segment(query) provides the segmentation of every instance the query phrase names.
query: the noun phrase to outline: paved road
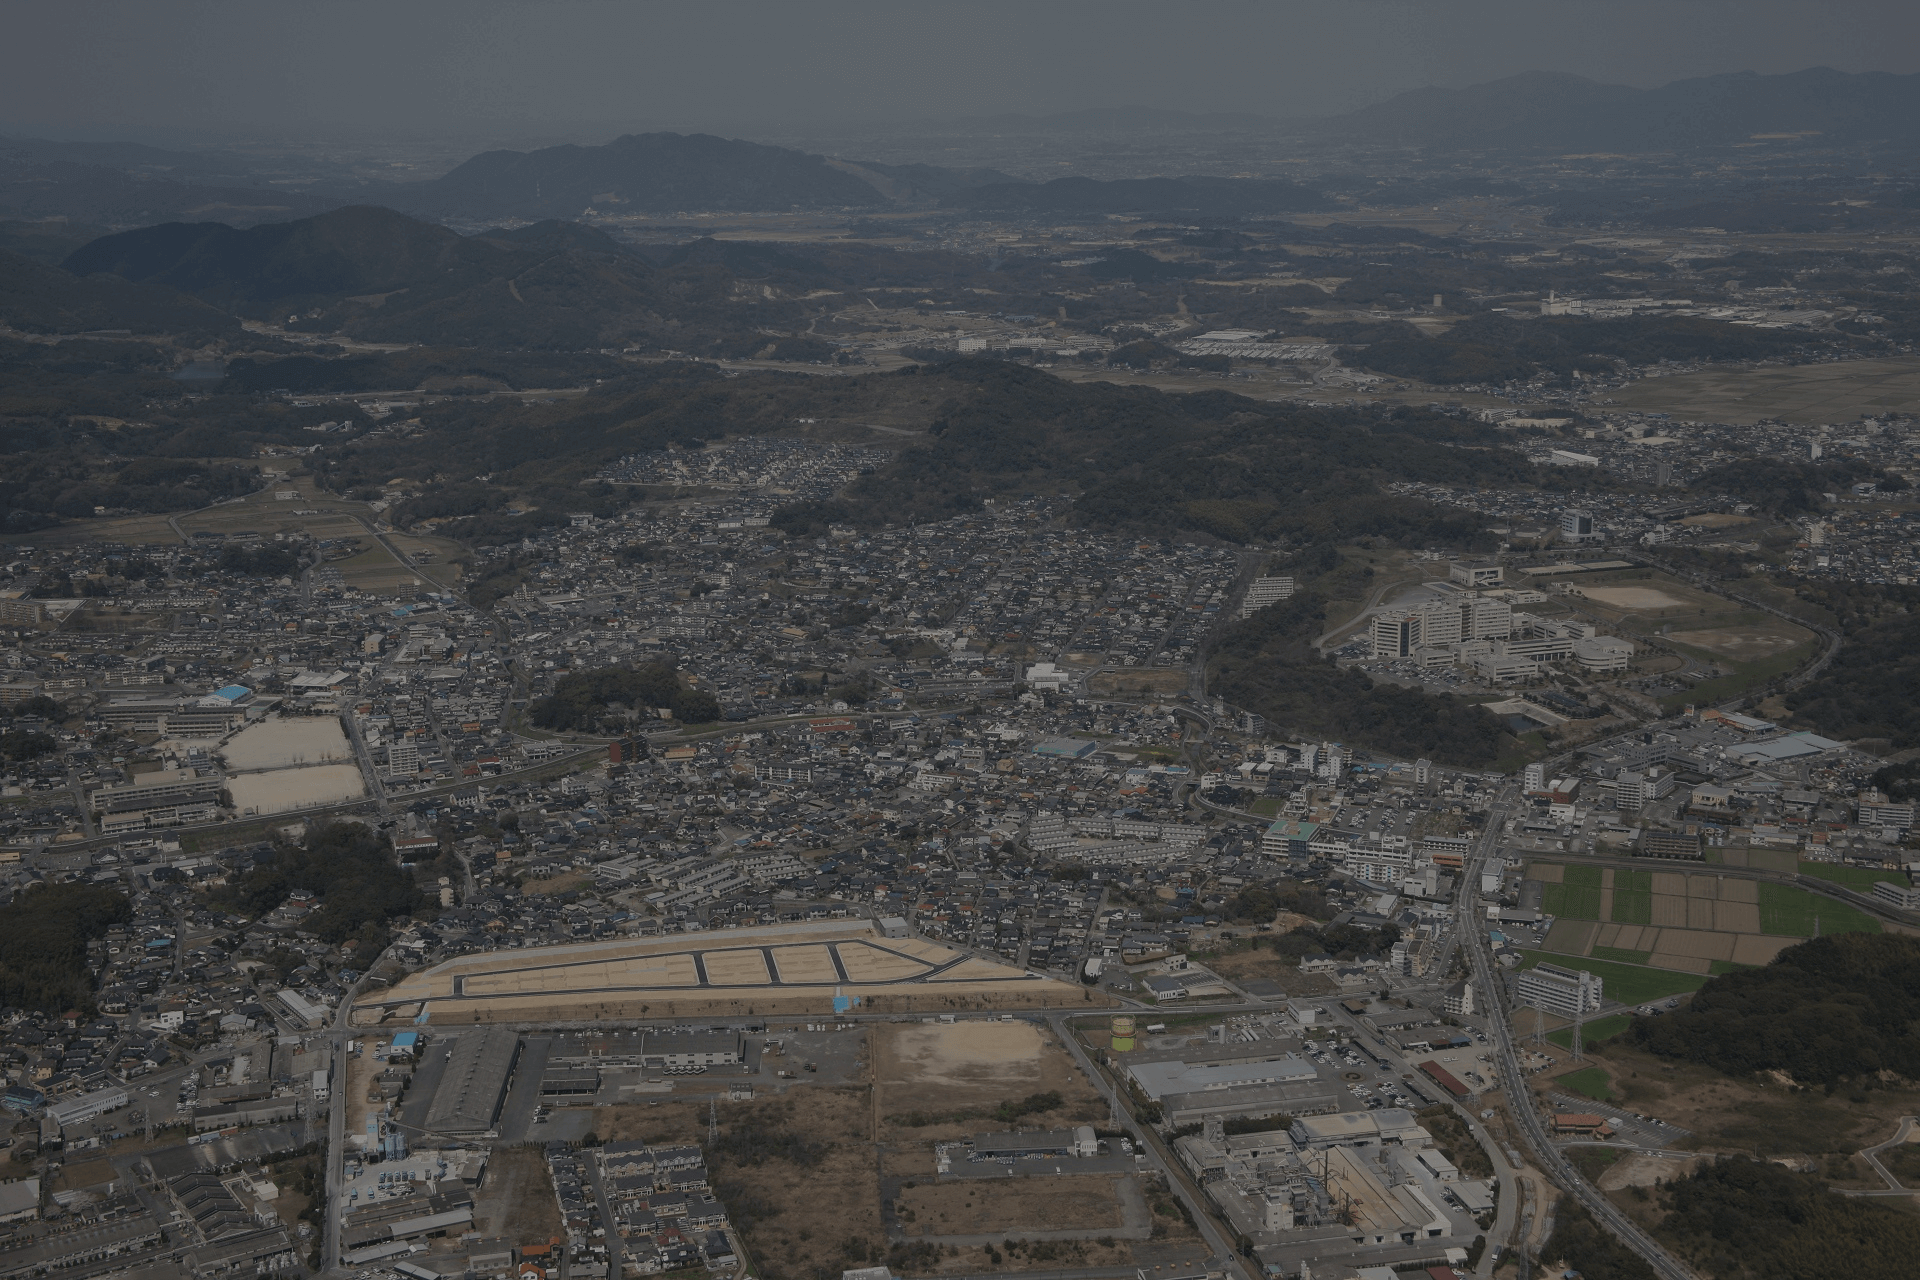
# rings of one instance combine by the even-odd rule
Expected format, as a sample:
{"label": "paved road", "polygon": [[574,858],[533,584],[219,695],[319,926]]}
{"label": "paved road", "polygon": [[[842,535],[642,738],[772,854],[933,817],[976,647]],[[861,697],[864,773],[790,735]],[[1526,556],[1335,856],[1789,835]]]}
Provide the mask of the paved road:
{"label": "paved road", "polygon": [[1874,1170],[1886,1182],[1890,1192],[1907,1192],[1908,1188],[1879,1160],[1879,1152],[1906,1143],[1919,1118],[1909,1116],[1902,1118],[1898,1129],[1893,1137],[1886,1141],[1864,1150],[1860,1153]]}
{"label": "paved road", "polygon": [[1158,1133],[1136,1123],[1131,1110],[1117,1094],[1108,1079],[1087,1056],[1068,1024],[1068,1015],[1055,1013],[1046,1017],[1056,1035],[1072,1054],[1083,1073],[1103,1093],[1119,1123],[1132,1139],[1136,1147],[1165,1177],[1172,1192],[1184,1203],[1214,1256],[1206,1264],[1206,1270],[1221,1270],[1236,1280],[1252,1280],[1242,1262],[1235,1254],[1232,1242],[1219,1227],[1203,1198],[1189,1183],[1177,1162],[1161,1141]]}
{"label": "paved road", "polygon": [[608,1251],[608,1277],[623,1277],[625,1260],[623,1240],[617,1228],[617,1221],[611,1211],[611,1204],[606,1192],[597,1152],[585,1151],[580,1153],[588,1170],[601,1222],[605,1230],[604,1242]]}
{"label": "paved road", "polygon": [[[338,1268],[344,1209],[345,1118],[351,1102],[348,1087],[348,1060],[346,1046],[351,1034],[349,1014],[365,980],[364,976],[343,994],[332,1026],[323,1037],[330,1045],[330,1097],[325,1182],[328,1210],[323,1231],[322,1271]],[[366,972],[370,972],[384,957],[384,953],[368,964]]]}
{"label": "paved road", "polygon": [[1649,1263],[1662,1280],[1695,1280],[1694,1273],[1642,1230],[1580,1174],[1552,1142],[1532,1101],[1519,1062],[1502,988],[1493,970],[1490,941],[1486,930],[1470,919],[1479,869],[1494,848],[1508,808],[1517,801],[1517,784],[1509,782],[1489,811],[1486,834],[1460,880],[1457,909],[1477,988],[1486,993],[1488,1030],[1495,1052],[1495,1076],[1504,1090],[1518,1130],[1517,1137],[1538,1169],[1585,1207],[1601,1225]]}

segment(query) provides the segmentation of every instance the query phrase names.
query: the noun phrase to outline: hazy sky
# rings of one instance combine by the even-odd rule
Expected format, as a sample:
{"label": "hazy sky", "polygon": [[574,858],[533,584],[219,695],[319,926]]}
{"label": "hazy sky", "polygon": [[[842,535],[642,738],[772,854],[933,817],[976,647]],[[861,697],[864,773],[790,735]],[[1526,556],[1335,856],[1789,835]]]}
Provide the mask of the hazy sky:
{"label": "hazy sky", "polygon": [[1784,72],[1822,64],[1848,71],[1920,72],[1920,4],[1912,0],[1004,0],[706,0],[660,3],[595,0],[0,0],[7,39],[0,85],[0,132],[159,139],[171,133],[242,136],[512,138],[575,134],[582,142],[649,127],[759,133],[1009,112],[1039,113],[1124,104],[1290,116],[1338,111],[1425,84],[1461,86],[1527,70],[1567,71],[1640,86],[1726,71]]}

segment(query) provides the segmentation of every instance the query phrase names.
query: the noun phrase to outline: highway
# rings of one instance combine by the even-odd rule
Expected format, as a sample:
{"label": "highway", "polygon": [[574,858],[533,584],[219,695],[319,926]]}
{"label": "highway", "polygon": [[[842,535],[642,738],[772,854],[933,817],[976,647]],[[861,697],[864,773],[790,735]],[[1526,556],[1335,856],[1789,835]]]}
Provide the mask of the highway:
{"label": "highway", "polygon": [[1503,986],[1493,968],[1490,937],[1473,915],[1479,871],[1496,846],[1508,809],[1518,802],[1517,784],[1510,781],[1489,811],[1485,834],[1458,883],[1455,914],[1461,944],[1466,946],[1476,988],[1485,994],[1487,1029],[1494,1051],[1496,1078],[1506,1095],[1520,1140],[1535,1167],[1586,1208],[1595,1220],[1648,1262],[1663,1280],[1696,1280],[1694,1273],[1620,1211],[1567,1160],[1561,1150],[1552,1143],[1530,1094],[1516,1052]]}

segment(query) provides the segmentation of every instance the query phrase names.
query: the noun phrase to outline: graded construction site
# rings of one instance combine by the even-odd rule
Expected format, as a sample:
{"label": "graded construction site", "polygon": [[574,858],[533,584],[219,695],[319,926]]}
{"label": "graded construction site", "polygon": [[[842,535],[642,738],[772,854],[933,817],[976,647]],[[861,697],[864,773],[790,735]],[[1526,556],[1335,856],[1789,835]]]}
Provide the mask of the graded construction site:
{"label": "graded construction site", "polygon": [[879,1013],[944,1012],[1099,1006],[1108,1002],[1099,993],[927,940],[884,937],[869,923],[838,921],[496,952],[456,958],[410,976],[355,1005],[355,1025],[421,1020],[438,1023],[585,1021],[612,1018],[798,1014],[858,1011]]}

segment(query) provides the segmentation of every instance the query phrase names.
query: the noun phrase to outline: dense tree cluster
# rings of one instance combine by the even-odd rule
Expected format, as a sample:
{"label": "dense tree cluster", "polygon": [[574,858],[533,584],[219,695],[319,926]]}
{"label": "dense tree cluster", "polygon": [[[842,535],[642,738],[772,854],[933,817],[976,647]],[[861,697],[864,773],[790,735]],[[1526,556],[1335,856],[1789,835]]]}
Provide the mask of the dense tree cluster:
{"label": "dense tree cluster", "polygon": [[[1906,1280],[1920,1254],[1920,1219],[1874,1200],[1837,1195],[1821,1180],[1771,1162],[1734,1158],[1717,1160],[1668,1185],[1661,1197],[1666,1213],[1656,1233],[1678,1253],[1721,1280]],[[1610,1276],[1633,1280],[1649,1274],[1615,1262],[1615,1254],[1595,1240],[1585,1253],[1616,1269],[1601,1271],[1571,1247],[1562,1256],[1595,1280]]]}
{"label": "dense tree cluster", "polygon": [[1542,1261],[1566,1262],[1585,1280],[1657,1280],[1657,1274],[1647,1262],[1608,1231],[1600,1227],[1584,1207],[1570,1198],[1562,1198],[1555,1209],[1555,1230],[1542,1251]]}
{"label": "dense tree cluster", "polygon": [[45,885],[21,894],[0,910],[0,1004],[57,1014],[70,1009],[92,1010],[93,977],[87,965],[87,942],[102,937],[109,927],[132,919],[131,905],[123,892],[103,886],[71,882]]}
{"label": "dense tree cluster", "polygon": [[1920,745],[1920,588],[1891,584],[1809,582],[1801,585],[1800,596],[1832,613],[1843,633],[1844,643],[1832,662],[1811,681],[1786,695],[1785,704],[1795,717],[1828,735],[1845,739],[1885,739],[1898,751]]}
{"label": "dense tree cluster", "polygon": [[289,576],[300,571],[300,556],[295,548],[283,545],[269,545],[251,548],[231,547],[225,548],[218,565],[222,572],[244,576],[273,577]]}
{"label": "dense tree cluster", "polygon": [[390,839],[383,833],[353,821],[331,821],[314,826],[300,845],[280,842],[222,896],[231,908],[257,916],[283,904],[294,889],[304,889],[316,895],[321,904],[302,925],[326,942],[337,943],[380,929],[389,918],[411,913],[425,901],[414,877],[396,863]]}
{"label": "dense tree cluster", "polygon": [[1906,488],[1905,478],[1886,473],[1858,459],[1837,456],[1814,463],[1757,457],[1726,463],[1705,472],[1690,487],[1705,492],[1728,492],[1771,513],[1794,517],[1827,509],[1826,493],[1844,492],[1854,483],[1868,480],[1890,491]]}
{"label": "dense tree cluster", "polygon": [[1832,345],[1831,340],[1695,317],[1633,317],[1601,320],[1578,317],[1548,317],[1524,321],[1489,313],[1464,320],[1439,338],[1426,337],[1408,326],[1396,336],[1374,341],[1355,353],[1356,362],[1369,369],[1437,384],[1502,382],[1547,373],[1563,377],[1575,373],[1612,373],[1617,363],[1646,364],[1666,359],[1749,360],[1801,351],[1817,345]]}
{"label": "dense tree cluster", "polygon": [[1851,933],[1818,938],[1785,950],[1764,968],[1737,971],[1710,979],[1683,1010],[1662,1018],[1636,1019],[1626,1034],[1631,1041],[1662,1057],[1697,1061],[1733,1075],[1779,1070],[1801,1083],[1833,1085],[1888,1073],[1913,1081],[1920,1078],[1920,938],[1896,934]]}
{"label": "dense tree cluster", "polygon": [[633,717],[650,718],[658,708],[670,710],[674,718],[684,723],[706,723],[719,719],[720,709],[714,694],[687,686],[671,663],[663,662],[635,668],[623,666],[570,674],[559,679],[552,694],[535,702],[529,712],[534,724],[550,729],[588,731],[604,727],[616,731],[631,724]]}

